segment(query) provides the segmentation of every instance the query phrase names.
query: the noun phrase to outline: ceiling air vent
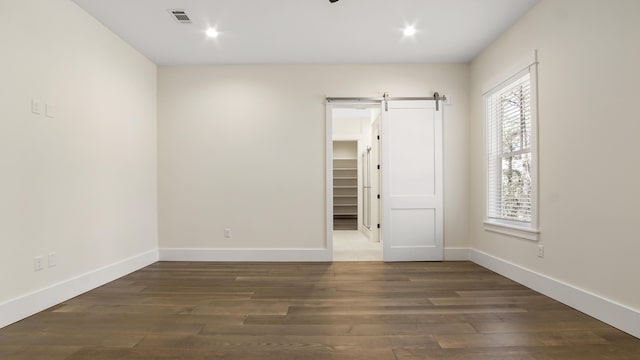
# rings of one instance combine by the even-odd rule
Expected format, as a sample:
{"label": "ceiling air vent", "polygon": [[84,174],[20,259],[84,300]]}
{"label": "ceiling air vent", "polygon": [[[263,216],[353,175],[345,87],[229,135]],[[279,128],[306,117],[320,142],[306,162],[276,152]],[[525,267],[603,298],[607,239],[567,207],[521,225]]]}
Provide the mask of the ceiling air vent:
{"label": "ceiling air vent", "polygon": [[187,24],[192,23],[191,19],[189,17],[183,9],[170,9],[167,11],[169,11],[174,19],[179,23]]}

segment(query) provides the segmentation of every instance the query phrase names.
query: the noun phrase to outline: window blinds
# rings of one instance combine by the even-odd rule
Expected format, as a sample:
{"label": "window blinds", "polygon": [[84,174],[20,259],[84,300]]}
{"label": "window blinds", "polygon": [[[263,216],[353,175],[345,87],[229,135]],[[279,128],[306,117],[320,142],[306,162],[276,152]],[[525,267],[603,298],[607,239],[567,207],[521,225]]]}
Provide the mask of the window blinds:
{"label": "window blinds", "polygon": [[528,223],[532,222],[532,190],[531,167],[532,156],[531,139],[531,97],[530,74],[528,72],[498,88],[488,95],[486,101],[487,120],[488,192],[488,218],[506,220]]}

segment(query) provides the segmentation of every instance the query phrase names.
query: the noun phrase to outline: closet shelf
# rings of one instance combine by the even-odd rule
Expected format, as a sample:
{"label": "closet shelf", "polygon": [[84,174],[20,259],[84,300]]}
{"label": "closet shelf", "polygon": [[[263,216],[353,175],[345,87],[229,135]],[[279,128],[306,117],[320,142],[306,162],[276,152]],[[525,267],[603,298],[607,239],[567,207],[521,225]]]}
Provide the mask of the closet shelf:
{"label": "closet shelf", "polygon": [[358,218],[357,214],[358,204],[358,173],[357,158],[353,156],[357,153],[356,147],[354,143],[353,150],[353,154],[349,153],[342,157],[333,159],[333,188],[337,194],[333,196],[334,202],[333,207],[334,229],[347,230],[358,230]]}

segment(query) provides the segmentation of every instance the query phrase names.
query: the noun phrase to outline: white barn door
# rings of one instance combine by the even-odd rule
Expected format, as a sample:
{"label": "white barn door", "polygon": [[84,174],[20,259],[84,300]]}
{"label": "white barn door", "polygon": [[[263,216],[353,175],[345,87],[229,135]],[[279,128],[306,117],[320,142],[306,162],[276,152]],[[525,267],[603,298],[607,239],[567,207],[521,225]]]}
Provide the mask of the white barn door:
{"label": "white barn door", "polygon": [[386,106],[382,103],[381,160],[381,185],[382,215],[381,224],[384,261],[442,261],[444,256],[443,241],[443,130],[442,107],[436,112],[436,101],[389,101]]}

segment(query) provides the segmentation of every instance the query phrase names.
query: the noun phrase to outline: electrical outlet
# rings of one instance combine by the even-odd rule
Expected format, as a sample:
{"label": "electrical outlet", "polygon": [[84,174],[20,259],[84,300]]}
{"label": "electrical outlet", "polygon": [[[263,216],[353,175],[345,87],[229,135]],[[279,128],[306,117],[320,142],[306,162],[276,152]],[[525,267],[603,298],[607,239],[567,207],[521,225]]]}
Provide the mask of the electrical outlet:
{"label": "electrical outlet", "polygon": [[43,268],[43,257],[41,256],[36,256],[34,259],[34,267],[35,271],[41,271]]}
{"label": "electrical outlet", "polygon": [[232,233],[230,228],[225,228],[224,231],[224,237],[226,238],[230,238],[232,237]]}
{"label": "electrical outlet", "polygon": [[538,245],[538,257],[540,258],[544,258],[544,246],[542,245]]}
{"label": "electrical outlet", "polygon": [[56,260],[56,253],[54,252],[48,254],[48,267],[54,267],[57,265]]}

